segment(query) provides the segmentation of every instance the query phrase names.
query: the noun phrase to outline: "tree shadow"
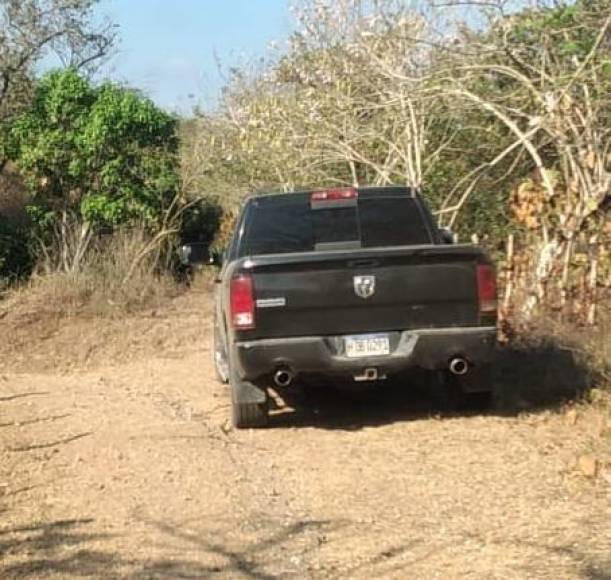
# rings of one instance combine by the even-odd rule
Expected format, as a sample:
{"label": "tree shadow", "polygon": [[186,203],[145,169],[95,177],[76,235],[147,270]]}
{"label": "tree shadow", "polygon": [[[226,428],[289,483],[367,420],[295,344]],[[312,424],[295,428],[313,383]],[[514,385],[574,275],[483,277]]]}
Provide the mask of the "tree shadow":
{"label": "tree shadow", "polygon": [[[28,577],[82,577],[101,578],[118,577],[134,580],[219,577],[264,580],[286,577],[309,577],[312,563],[320,562],[319,548],[339,534],[344,542],[352,531],[356,542],[363,530],[349,520],[298,520],[290,523],[261,517],[216,519],[212,521],[194,518],[177,522],[153,520],[135,517],[153,532],[154,545],[133,539],[132,549],[134,553],[156,554],[146,557],[130,555],[130,536],[99,532],[95,520],[89,518],[41,522],[0,530],[0,577],[7,580]],[[355,575],[377,577],[393,571],[404,574],[409,567],[430,557],[441,549],[438,544],[429,550],[421,537],[403,542],[377,546],[376,552],[343,562],[343,569],[348,576]],[[527,577],[535,576],[542,571],[537,567],[546,561],[544,554],[560,554],[582,570],[585,577],[601,580],[611,579],[611,560],[597,558],[574,544],[563,544],[550,539],[549,543],[513,539],[498,541],[499,547],[511,545],[540,553],[542,557],[521,569]],[[256,537],[250,540],[236,539],[236,530],[244,530],[244,523]],[[476,539],[483,542],[477,535],[466,533],[465,541]],[[336,574],[335,562],[325,572]],[[340,553],[334,559],[343,559]]]}
{"label": "tree shadow", "polygon": [[19,399],[24,398],[35,396],[42,396],[50,394],[49,392],[30,392],[26,393],[22,393],[6,396],[0,397],[0,402],[7,402]]}
{"label": "tree shadow", "polygon": [[597,383],[598,377],[577,350],[569,348],[549,337],[530,344],[525,343],[499,347],[495,353],[491,374],[495,392],[489,405],[481,399],[470,401],[455,397],[439,382],[439,376],[434,373],[416,370],[408,374],[364,387],[352,388],[340,388],[335,384],[322,382],[315,387],[297,384],[282,389],[273,387],[280,401],[270,416],[270,428],[302,427],[353,430],[403,421],[422,419],[433,416],[439,418],[485,414],[501,416],[515,416],[523,412],[533,412],[559,408],[568,402],[581,398]]}
{"label": "tree shadow", "polygon": [[87,527],[93,523],[93,519],[80,519],[76,520],[59,520],[48,522],[39,522],[24,526],[0,530],[0,561],[7,562],[13,558],[17,559],[17,563],[0,566],[0,572],[3,578],[35,577],[41,573],[50,573],[88,575],[95,575],[111,564],[113,556],[89,550],[72,550],[90,542],[107,539],[108,535],[87,531]]}
{"label": "tree shadow", "polygon": [[[582,573],[577,576],[593,580],[611,580],[611,558],[609,553],[599,557],[589,553],[584,546],[573,543],[565,543],[558,541],[546,543],[542,540],[510,539],[506,540],[493,540],[492,542],[500,548],[518,547],[528,552],[536,551],[540,554],[540,558],[534,558],[527,564],[516,567],[516,572],[523,572],[524,576],[531,578],[540,577],[542,573],[547,577],[549,573],[549,555],[558,555],[565,561],[572,563]],[[482,543],[490,543],[490,539],[484,540],[476,534],[466,533],[468,537]]]}
{"label": "tree shadow", "polygon": [[[165,522],[151,521],[147,522],[165,535],[166,539],[176,540],[190,549],[196,548],[202,552],[214,556],[216,560],[224,560],[225,564],[212,567],[210,571],[217,573],[224,577],[231,577],[237,574],[243,577],[255,580],[270,580],[280,577],[276,572],[269,572],[270,568],[283,569],[288,561],[287,550],[298,547],[301,558],[320,544],[317,540],[322,535],[341,528],[349,522],[322,520],[299,520],[285,526],[276,521],[261,519],[256,527],[263,528],[261,538],[239,547],[229,547],[230,542],[221,539],[223,536],[222,532],[206,533],[200,530],[188,530]],[[136,575],[135,578],[144,580],[153,569],[158,572],[167,565],[163,562],[148,566],[143,572],[143,576]],[[309,545],[304,545],[305,537],[312,536]],[[229,529],[236,527],[235,522],[225,527]],[[168,579],[176,577],[174,568],[173,575],[167,575]]]}
{"label": "tree shadow", "polygon": [[[270,572],[270,568],[281,570],[287,566],[287,552],[291,550],[303,556],[321,544],[318,540],[322,535],[341,528],[344,523],[314,520],[297,521],[288,525],[275,521],[261,521],[257,527],[258,539],[240,544],[226,539],[222,533],[238,529],[238,521],[223,521],[221,530],[203,526],[201,521],[183,522],[179,524],[150,520],[142,520],[155,531],[156,541],[165,555],[159,558],[129,557],[129,551],[118,553],[116,547],[118,541],[123,546],[129,546],[129,539],[115,534],[97,532],[94,519],[78,519],[34,523],[30,525],[0,530],[0,577],[7,579],[44,576],[105,578],[110,577],[121,577],[133,580],[188,578],[203,578],[215,575],[228,578],[239,577],[257,580],[269,580],[280,576]],[[142,551],[143,545],[137,544],[134,551]],[[181,554],[190,554],[191,558],[182,558]]]}

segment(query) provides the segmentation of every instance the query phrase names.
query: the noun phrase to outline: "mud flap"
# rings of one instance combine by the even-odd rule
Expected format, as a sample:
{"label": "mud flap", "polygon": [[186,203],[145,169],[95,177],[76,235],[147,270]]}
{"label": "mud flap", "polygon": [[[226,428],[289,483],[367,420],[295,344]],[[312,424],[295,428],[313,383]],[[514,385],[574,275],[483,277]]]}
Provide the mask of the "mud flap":
{"label": "mud flap", "polygon": [[230,380],[232,404],[232,419],[233,425],[237,428],[245,428],[262,427],[268,424],[268,398],[266,390],[248,381],[241,380],[235,372],[231,372]]}
{"label": "mud flap", "polygon": [[240,379],[235,371],[230,370],[231,375],[230,380],[233,402],[240,404],[265,404],[267,401],[267,391],[251,382]]}

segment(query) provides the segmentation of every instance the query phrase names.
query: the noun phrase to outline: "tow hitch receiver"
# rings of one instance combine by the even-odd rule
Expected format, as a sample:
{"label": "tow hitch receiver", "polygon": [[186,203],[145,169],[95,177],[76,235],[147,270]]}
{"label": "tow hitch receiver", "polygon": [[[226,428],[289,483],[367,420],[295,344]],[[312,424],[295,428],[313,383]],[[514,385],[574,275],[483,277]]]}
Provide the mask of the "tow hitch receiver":
{"label": "tow hitch receiver", "polygon": [[385,379],[387,377],[384,375],[380,375],[377,368],[366,368],[362,374],[358,374],[354,375],[354,381],[359,382],[363,382],[381,380]]}

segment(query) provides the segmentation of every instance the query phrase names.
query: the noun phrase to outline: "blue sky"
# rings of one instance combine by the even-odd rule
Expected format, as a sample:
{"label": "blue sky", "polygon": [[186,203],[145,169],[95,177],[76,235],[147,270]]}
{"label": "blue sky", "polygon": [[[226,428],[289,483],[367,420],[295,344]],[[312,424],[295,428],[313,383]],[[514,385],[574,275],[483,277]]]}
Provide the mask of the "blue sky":
{"label": "blue sky", "polygon": [[225,69],[229,66],[264,56],[271,41],[285,39],[290,31],[292,23],[287,0],[102,0],[97,11],[106,15],[118,24],[121,41],[116,55],[104,69],[103,75],[141,89],[161,106],[185,113],[198,103],[207,108],[212,107],[223,83],[218,61]]}

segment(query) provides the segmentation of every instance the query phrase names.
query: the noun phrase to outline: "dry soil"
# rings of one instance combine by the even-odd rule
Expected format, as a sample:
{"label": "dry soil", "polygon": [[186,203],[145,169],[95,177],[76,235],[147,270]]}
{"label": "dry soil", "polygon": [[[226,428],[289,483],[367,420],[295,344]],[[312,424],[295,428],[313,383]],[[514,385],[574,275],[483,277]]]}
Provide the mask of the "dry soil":
{"label": "dry soil", "polygon": [[8,308],[0,321],[0,577],[5,578],[331,578],[611,578],[611,474],[592,454],[598,440],[609,434],[604,415],[582,406],[565,406],[566,393],[532,401],[527,388],[508,379],[516,360],[498,370],[504,391],[496,408],[486,413],[464,413],[449,409],[415,378],[359,394],[328,389],[296,392],[287,403],[277,398],[270,429],[235,431],[228,424],[230,404],[226,387],[214,381],[210,348],[210,298],[206,288],[190,291],[154,311],[113,320],[65,318]]}

